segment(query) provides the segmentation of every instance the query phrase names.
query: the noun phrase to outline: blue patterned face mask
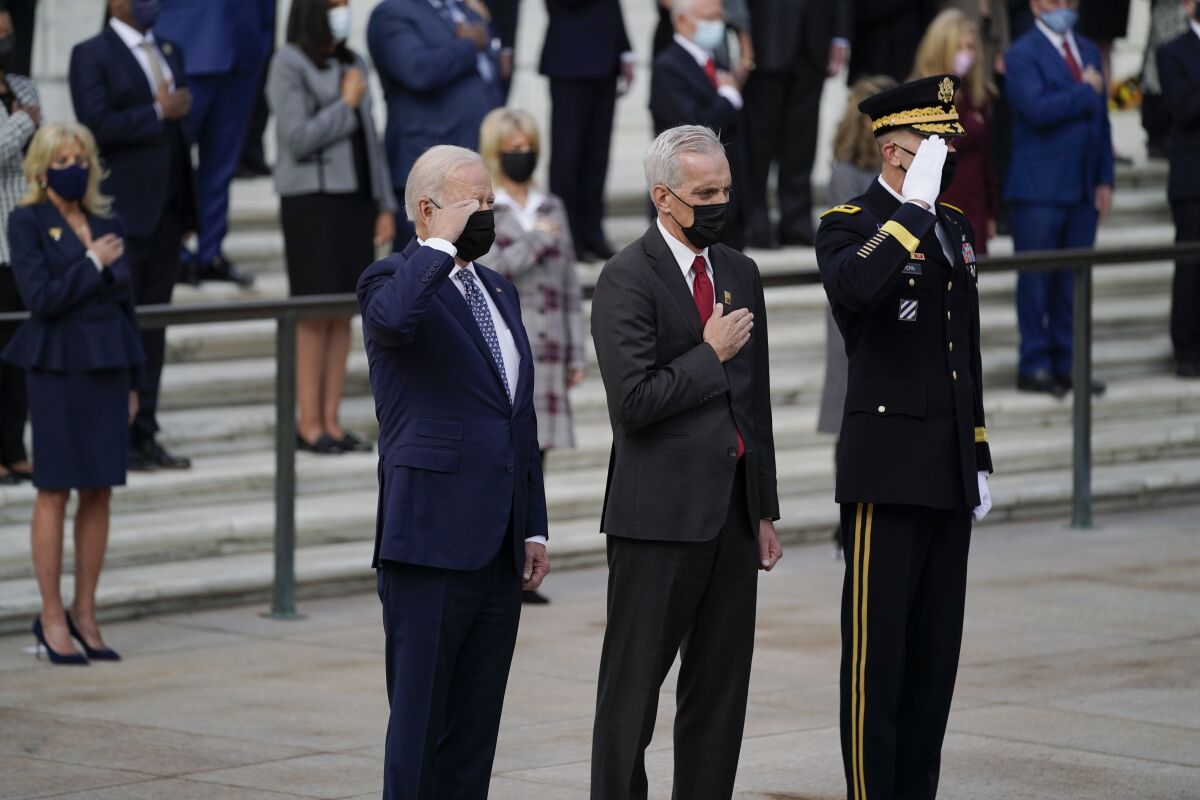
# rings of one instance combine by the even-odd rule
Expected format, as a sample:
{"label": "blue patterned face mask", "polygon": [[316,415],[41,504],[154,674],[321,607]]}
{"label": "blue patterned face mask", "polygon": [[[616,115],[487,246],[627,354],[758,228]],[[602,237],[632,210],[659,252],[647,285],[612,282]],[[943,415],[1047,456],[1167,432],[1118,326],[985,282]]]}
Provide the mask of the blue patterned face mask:
{"label": "blue patterned face mask", "polygon": [[696,30],[691,40],[700,48],[710,53],[716,50],[724,41],[726,26],[724,22],[719,20],[698,20],[696,24]]}
{"label": "blue patterned face mask", "polygon": [[1038,18],[1048,27],[1057,34],[1064,35],[1074,27],[1078,19],[1078,12],[1070,8],[1061,8],[1042,13]]}

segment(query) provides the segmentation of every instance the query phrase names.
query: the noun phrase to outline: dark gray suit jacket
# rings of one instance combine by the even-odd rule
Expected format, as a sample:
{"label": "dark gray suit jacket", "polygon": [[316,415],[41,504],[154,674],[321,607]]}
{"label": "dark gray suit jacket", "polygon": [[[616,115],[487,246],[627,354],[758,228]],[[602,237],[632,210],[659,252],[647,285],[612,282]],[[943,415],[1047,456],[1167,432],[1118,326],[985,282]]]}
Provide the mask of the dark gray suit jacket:
{"label": "dark gray suit jacket", "polygon": [[834,37],[851,38],[853,6],[852,0],[749,0],[753,39],[757,69],[768,72],[790,72],[804,59],[813,70],[825,72],[831,41]]}
{"label": "dark gray suit jacket", "polygon": [[717,303],[729,299],[728,311],[748,307],[755,316],[752,338],[734,358],[722,365],[712,347],[704,342],[700,318],[685,279],[656,224],[605,265],[596,286],[592,308],[592,334],[606,391],[614,437],[601,530],[609,535],[646,540],[697,542],[715,538],[726,520],[737,463],[737,432],[741,432],[746,448],[746,486],[750,531],[757,535],[758,519],[779,517],[771,410],[767,324],[762,282],[755,262],[723,244],[709,248]]}

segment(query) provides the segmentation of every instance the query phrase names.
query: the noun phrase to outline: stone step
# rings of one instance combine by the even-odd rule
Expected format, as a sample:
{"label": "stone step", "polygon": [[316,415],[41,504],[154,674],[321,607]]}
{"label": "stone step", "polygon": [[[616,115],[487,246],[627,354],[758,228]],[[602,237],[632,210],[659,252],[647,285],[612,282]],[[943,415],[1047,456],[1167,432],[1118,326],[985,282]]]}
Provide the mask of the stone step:
{"label": "stone step", "polygon": [[[104,620],[246,602],[265,603],[269,597],[274,564],[269,550],[105,569],[97,597]],[[1160,459],[1151,469],[1140,463],[1097,467],[1092,487],[1099,525],[1106,510],[1191,502],[1200,496],[1200,457]],[[299,598],[373,589],[375,577],[370,569],[371,535],[365,529],[360,538],[339,543],[299,547],[296,556]],[[992,521],[1023,517],[1045,517],[1052,526],[1066,526],[1071,490],[1069,473],[1061,469],[1043,472],[993,477],[991,487],[995,505],[991,517],[980,524],[983,532]],[[827,493],[788,497],[782,502],[780,531],[785,543],[825,540],[838,520],[837,508]],[[593,518],[562,526],[553,534],[551,554],[556,571],[604,563],[604,541]],[[31,577],[0,581],[0,634],[25,631],[40,605],[36,584]],[[546,588],[553,594],[553,581]]]}
{"label": "stone step", "polygon": [[[270,548],[274,529],[272,500],[273,459],[257,453],[238,458],[198,459],[192,472],[138,477],[116,495],[108,561],[111,567],[221,555]],[[300,495],[296,506],[300,544],[329,544],[365,536],[374,529],[376,461],[366,456],[318,458],[301,455],[298,467]],[[1093,437],[1093,463],[1098,466],[1143,463],[1153,473],[1157,459],[1200,456],[1200,409],[1166,418],[1148,417],[1098,425]],[[776,420],[777,469],[780,497],[831,494],[833,437],[812,434],[810,419],[787,413]],[[547,489],[552,536],[559,526],[597,517],[601,511],[608,457],[607,446],[599,447],[585,441],[579,453],[592,452],[591,462],[550,458]],[[999,474],[1006,477],[1054,470],[1069,471],[1071,464],[1071,432],[1066,426],[1009,428],[993,420],[990,424],[994,462]],[[0,525],[0,580],[29,576],[27,506],[33,496],[30,487],[20,487],[4,497],[5,524]]]}

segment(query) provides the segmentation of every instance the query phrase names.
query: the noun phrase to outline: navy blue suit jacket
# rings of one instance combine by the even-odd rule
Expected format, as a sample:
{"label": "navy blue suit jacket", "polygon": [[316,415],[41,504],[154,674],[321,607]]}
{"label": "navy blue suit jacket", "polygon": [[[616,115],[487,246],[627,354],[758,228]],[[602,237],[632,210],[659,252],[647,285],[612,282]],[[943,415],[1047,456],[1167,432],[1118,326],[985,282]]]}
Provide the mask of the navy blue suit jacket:
{"label": "navy blue suit jacket", "polygon": [[1163,97],[1170,116],[1170,127],[1167,150],[1170,167],[1167,195],[1173,200],[1200,199],[1200,38],[1190,28],[1184,35],[1159,47],[1157,57]]}
{"label": "navy blue suit jacket", "polygon": [[262,68],[270,50],[275,30],[275,0],[162,0],[160,17],[154,28],[155,35],[176,42],[183,47],[188,57],[188,74],[194,76],[213,76],[236,72],[256,72]]}
{"label": "navy blue suit jacket", "polygon": [[368,267],[357,286],[379,427],[379,498],[374,565],[387,561],[460,570],[480,569],[497,555],[511,523],[518,573],[523,567],[525,538],[547,534],[547,516],[533,399],[533,357],[522,321],[515,287],[496,272],[475,264],[482,283],[509,325],[522,359],[512,404],[465,298],[449,279],[455,260],[434,248],[419,247],[415,239],[403,250]]}
{"label": "navy blue suit jacket", "polygon": [[611,77],[615,78],[619,71],[621,54],[631,50],[623,18],[619,0],[545,0],[549,17],[549,22],[540,63],[540,73],[551,78],[568,79],[594,79]]}
{"label": "navy blue suit jacket", "polygon": [[[180,160],[185,227],[197,229],[194,181],[187,130],[181,122],[160,121],[154,109],[154,97],[144,70],[117,33],[106,25],[100,34],[76,45],[70,56],[69,81],[75,116],[95,135],[102,160],[109,173],[101,189],[113,198],[131,236],[148,236],[156,229],[166,204],[174,153],[184,154]],[[160,49],[169,64],[178,88],[187,86],[183,55],[179,47],[159,38]]]}
{"label": "navy blue suit jacket", "polygon": [[728,143],[730,133],[736,126],[739,114],[730,101],[718,93],[704,71],[689,52],[673,40],[654,61],[650,92],[649,107],[653,118],[656,134],[670,128],[682,125],[700,125],[713,129]]}
{"label": "navy blue suit jacket", "polygon": [[[134,385],[140,385],[140,367],[144,359],[135,315],[129,267],[125,256],[101,272],[87,256],[85,247],[54,206],[47,202],[35,206],[19,207],[10,214],[8,232],[12,256],[13,277],[32,318],[22,324],[2,354],[5,360],[23,368],[58,372],[129,369],[134,373]],[[93,240],[110,233],[125,235],[120,217],[104,218],[88,215]]]}
{"label": "navy blue suit jacket", "polygon": [[480,124],[487,113],[503,103],[498,81],[485,81],[479,73],[476,48],[471,41],[456,36],[452,27],[427,0],[384,0],[372,11],[367,30],[368,48],[383,87],[388,110],[385,141],[394,187],[404,186],[414,161],[428,148],[444,143],[477,150]]}
{"label": "navy blue suit jacket", "polygon": [[[1013,116],[1013,149],[1004,198],[1011,203],[1069,205],[1092,202],[1096,185],[1114,184],[1112,138],[1105,95],[1097,94],[1088,84],[1074,81],[1064,56],[1036,26],[1015,41],[1006,54],[1006,89]],[[1101,55],[1097,47],[1076,33],[1074,37],[1082,59],[1081,70],[1089,65],[1102,71]]]}

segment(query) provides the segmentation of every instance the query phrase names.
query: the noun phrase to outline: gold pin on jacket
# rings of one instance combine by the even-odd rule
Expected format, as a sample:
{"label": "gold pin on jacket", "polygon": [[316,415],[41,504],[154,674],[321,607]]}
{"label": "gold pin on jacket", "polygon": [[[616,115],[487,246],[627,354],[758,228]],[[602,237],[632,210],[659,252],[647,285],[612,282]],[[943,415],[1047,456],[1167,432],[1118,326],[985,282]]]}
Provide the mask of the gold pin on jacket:
{"label": "gold pin on jacket", "polygon": [[728,306],[732,304],[732,294],[728,291],[724,291],[723,296],[725,305]]}
{"label": "gold pin on jacket", "polygon": [[61,239],[62,232],[62,228],[58,227],[52,227],[48,229],[49,236],[56,242]]}

